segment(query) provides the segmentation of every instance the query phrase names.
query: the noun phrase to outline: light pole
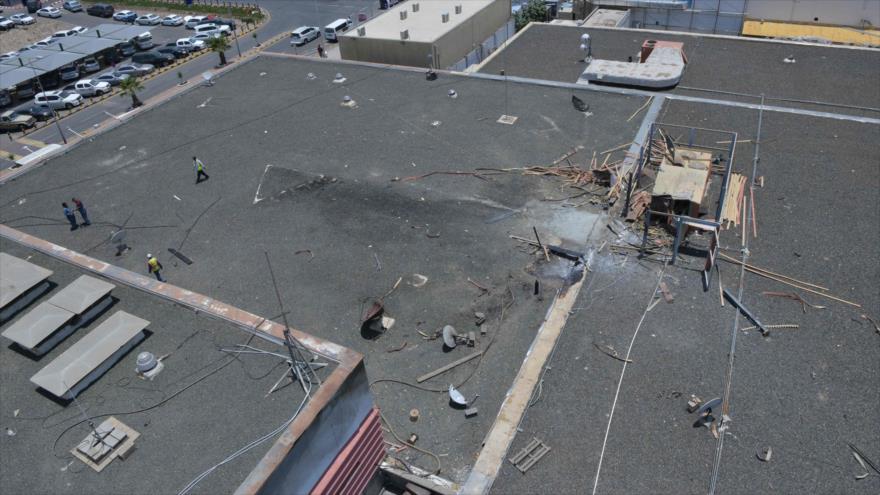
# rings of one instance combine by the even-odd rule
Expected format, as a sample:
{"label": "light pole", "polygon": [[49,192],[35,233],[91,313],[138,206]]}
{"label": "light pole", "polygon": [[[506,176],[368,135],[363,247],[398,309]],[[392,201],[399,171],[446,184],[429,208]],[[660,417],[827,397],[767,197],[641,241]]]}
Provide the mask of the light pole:
{"label": "light pole", "polygon": [[[64,144],[68,144],[67,140],[60,125],[59,120],[58,114],[55,109],[50,106],[49,108],[51,109],[54,117],[54,122],[61,137]],[[20,63],[24,66],[31,68],[34,74],[35,79],[40,93],[44,92],[44,89],[35,68],[32,64],[33,60],[27,64],[26,64],[19,58]],[[38,60],[43,57],[39,57],[35,60]]]}
{"label": "light pole", "polygon": [[[241,52],[238,39],[239,37],[233,30],[233,34],[235,38],[235,42],[238,55],[239,60],[242,56]],[[232,18],[231,14],[231,10],[228,4],[227,3],[227,15],[228,15],[231,20]]]}

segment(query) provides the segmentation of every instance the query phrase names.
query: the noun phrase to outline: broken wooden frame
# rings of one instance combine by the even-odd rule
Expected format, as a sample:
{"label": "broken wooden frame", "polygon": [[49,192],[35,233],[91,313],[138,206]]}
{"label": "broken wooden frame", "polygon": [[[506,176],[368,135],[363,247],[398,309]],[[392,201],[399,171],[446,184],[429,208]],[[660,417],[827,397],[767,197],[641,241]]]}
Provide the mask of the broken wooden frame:
{"label": "broken wooden frame", "polygon": [[[721,225],[720,217],[725,205],[725,198],[729,184],[738,136],[736,132],[655,122],[651,124],[648,138],[640,149],[638,164],[634,177],[627,181],[626,197],[622,214],[624,218],[628,215],[633,191],[637,186],[642,176],[645,165],[651,162],[652,148],[651,143],[662,136],[670,136],[670,132],[663,132],[670,130],[684,131],[688,139],[684,143],[671,138],[673,144],[679,144],[719,152],[724,165],[721,187],[715,213],[714,220],[700,219],[687,215],[672,215],[654,211],[648,208],[645,213],[645,229],[640,253],[644,256],[647,239],[648,229],[652,215],[664,215],[672,218],[675,226],[675,234],[671,264],[675,263],[683,235],[685,226],[692,227],[709,232],[712,237],[708,251],[706,264],[702,274],[704,290],[708,290],[718,246],[717,239]],[[727,149],[698,142],[697,138],[699,133],[727,136]]]}

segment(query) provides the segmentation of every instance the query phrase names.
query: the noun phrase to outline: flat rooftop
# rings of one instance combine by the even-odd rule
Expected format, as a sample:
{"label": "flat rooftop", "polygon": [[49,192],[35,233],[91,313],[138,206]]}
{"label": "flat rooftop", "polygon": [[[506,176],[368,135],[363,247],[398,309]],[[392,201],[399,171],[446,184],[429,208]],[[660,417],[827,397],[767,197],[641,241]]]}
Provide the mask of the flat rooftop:
{"label": "flat rooftop", "polygon": [[[502,51],[496,53],[480,72],[496,74],[505,69],[508,75],[537,79],[574,83],[585,69],[584,54],[579,47],[581,34],[591,34],[593,58],[627,61],[629,56],[636,62],[643,41],[650,39],[683,42],[687,63],[681,82],[672,92],[676,94],[753,103],[759,103],[762,93],[767,99],[767,104],[865,116],[875,118],[880,117],[880,50],[694,34],[594,27],[588,28],[534,23],[522,32]],[[795,59],[794,63],[783,62],[788,57]]]}
{"label": "flat rooftop", "polygon": [[[106,494],[131,493],[177,493],[197,476],[253,440],[278,428],[292,416],[305,396],[299,385],[284,384],[272,395],[266,395],[286,369],[283,357],[259,354],[238,354],[221,351],[243,344],[283,355],[287,349],[253,336],[228,323],[213,319],[117,283],[111,294],[116,303],[92,323],[74,333],[38,361],[19,353],[4,337],[0,352],[0,413],[5,431],[0,442],[0,479],[6,493],[83,493]],[[62,404],[39,392],[29,378],[119,310],[149,321],[149,335],[72,402]],[[92,431],[85,420],[92,417],[96,426],[111,416],[139,433],[134,450],[125,460],[115,459],[99,473],[71,455],[70,451]],[[192,493],[229,493],[242,483],[277,438],[273,437],[214,471],[196,486]],[[54,271],[49,279],[57,287],[3,326],[4,331],[40,302],[46,300],[84,273],[82,270],[4,239],[0,241],[1,251]],[[137,354],[146,350],[163,357],[164,369],[152,381],[139,378],[135,372]],[[321,373],[323,377],[334,367],[332,361]]]}
{"label": "flat rooftop", "polygon": [[[198,87],[4,185],[0,219],[6,225],[143,274],[145,252],[157,253],[170,283],[231,303],[258,315],[279,314],[263,253],[270,255],[291,325],[364,354],[368,377],[376,382],[371,389],[385,417],[400,435],[418,434],[418,446],[442,455],[442,476],[461,482],[466,476],[557,289],[564,284],[568,265],[559,261],[545,268],[510,235],[529,236],[534,225],[545,241],[583,250],[591,230],[602,231],[597,210],[572,207],[557,179],[488,170],[468,175],[476,168],[503,169],[550,163],[580,145],[585,155],[618,146],[632,139],[640,122],[626,119],[647,101],[647,97],[573,92],[592,101],[589,116],[571,107],[572,90],[509,84],[506,95],[504,82],[448,75],[427,82],[422,72],[264,55],[219,77],[213,87]],[[385,315],[395,319],[394,325],[379,337],[361,334],[360,319],[375,299],[384,295]],[[94,225],[71,232],[60,214],[60,200],[75,195],[85,202]],[[424,340],[446,325],[477,334],[477,344],[444,351],[442,340]],[[479,414],[471,419],[449,406],[446,390],[453,383],[470,399],[479,394]],[[487,354],[434,379],[417,384],[415,378],[481,349]],[[132,251],[117,259],[108,240],[111,232],[124,225]],[[408,449],[396,455],[432,471],[433,459]],[[210,179],[196,185],[191,163],[194,154],[204,161]],[[194,261],[188,266],[167,252],[173,247]],[[474,312],[486,313],[485,334],[475,325]],[[519,116],[514,125],[496,123],[503,113]],[[412,408],[421,410],[417,424],[407,419]],[[341,105],[346,94],[356,102],[354,108]],[[260,384],[253,393],[261,397],[269,389]],[[403,385],[399,381],[427,387],[429,391]],[[506,306],[503,323],[499,324],[502,300]],[[339,72],[346,82],[332,82]]]}
{"label": "flat rooftop", "polygon": [[[757,237],[748,231],[749,264],[830,288],[832,294],[863,305],[858,309],[746,272],[741,283],[739,266],[720,260],[709,291],[703,292],[700,279],[704,258],[685,255],[666,267],[662,258],[600,252],[545,374],[539,399],[529,408],[509,455],[516,454],[535,437],[554,449],[525,474],[506,461],[492,493],[582,493],[597,485],[596,493],[703,493],[711,482],[718,441],[707,428],[692,426],[698,415],[686,412],[686,402],[692,394],[706,401],[724,395],[732,337],[736,333],[729,412],[732,421],[722,446],[716,493],[818,492],[875,493],[880,487],[880,477],[855,478],[864,473],[851,454],[848,442],[873,459],[880,450],[880,432],[874,411],[880,404],[880,352],[877,345],[880,332],[863,314],[878,321],[880,298],[878,294],[880,214],[874,206],[880,199],[880,151],[860,145],[880,138],[879,125],[775,112],[763,112],[757,177],[763,177],[764,187],[755,187]],[[679,101],[666,101],[656,121],[738,132],[734,171],[751,177],[758,122],[758,111]],[[718,277],[726,289],[742,294],[741,302],[767,325],[797,325],[798,329],[776,329],[766,338],[752,328],[730,305],[720,305]],[[738,227],[721,231],[721,253],[739,260],[743,238]],[[797,293],[814,308],[766,292]],[[661,279],[675,300],[668,304],[657,288]],[[769,463],[757,459],[768,446],[773,452]],[[604,353],[625,356],[631,344],[628,364]],[[621,231],[623,223],[612,222],[614,230]]]}
{"label": "flat rooftop", "polygon": [[[420,0],[399,3],[384,13],[360,25],[366,29],[365,38],[400,40],[400,33],[405,30],[409,30],[409,41],[430,43],[435,41],[456,27],[470,19],[477,13],[497,0]],[[361,38],[355,29],[344,34],[343,37]],[[442,14],[448,14],[449,19],[446,23],[442,22]],[[406,12],[407,18],[401,21],[400,12]],[[456,6],[460,6],[462,11],[458,15],[455,10]],[[412,11],[415,5],[419,6],[419,12]]]}

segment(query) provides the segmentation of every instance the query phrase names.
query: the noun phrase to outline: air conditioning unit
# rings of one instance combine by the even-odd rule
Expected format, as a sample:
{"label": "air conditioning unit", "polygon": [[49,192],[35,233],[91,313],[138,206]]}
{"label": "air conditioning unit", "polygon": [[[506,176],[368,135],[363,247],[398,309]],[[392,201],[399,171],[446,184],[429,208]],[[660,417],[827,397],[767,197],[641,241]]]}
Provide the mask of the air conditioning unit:
{"label": "air conditioning unit", "polygon": [[400,20],[404,20],[407,19],[407,12],[406,10],[402,10],[399,12]]}
{"label": "air conditioning unit", "polygon": [[407,30],[403,30],[401,31],[400,32],[400,38],[403,40],[409,39],[409,31]]}
{"label": "air conditioning unit", "polygon": [[449,20],[449,13],[441,13],[442,23],[447,23]]}
{"label": "air conditioning unit", "polygon": [[364,35],[365,37],[365,27],[358,27],[357,32],[358,35],[363,37]]}
{"label": "air conditioning unit", "polygon": [[419,3],[416,3],[412,4],[412,10],[414,13],[419,11]]}
{"label": "air conditioning unit", "polygon": [[460,5],[456,5],[455,8],[455,14],[461,14],[462,12],[462,6]]}

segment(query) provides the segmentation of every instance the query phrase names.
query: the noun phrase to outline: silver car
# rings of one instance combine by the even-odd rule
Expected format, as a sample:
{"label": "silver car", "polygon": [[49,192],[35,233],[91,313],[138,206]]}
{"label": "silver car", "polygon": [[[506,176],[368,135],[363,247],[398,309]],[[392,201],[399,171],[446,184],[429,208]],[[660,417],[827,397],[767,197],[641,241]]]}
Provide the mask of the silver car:
{"label": "silver car", "polygon": [[106,82],[113,86],[117,86],[121,84],[121,82],[131,77],[130,75],[126,74],[116,74],[112,72],[108,72],[95,77],[92,79],[99,82]]}
{"label": "silver car", "polygon": [[154,14],[143,14],[135,19],[135,23],[139,25],[158,25],[163,21],[158,15]]}
{"label": "silver car", "polygon": [[185,20],[181,16],[177,15],[168,15],[162,19],[162,25],[167,26],[179,26],[183,24]]}
{"label": "silver car", "polygon": [[131,63],[128,64],[117,66],[114,72],[114,75],[122,75],[126,74],[130,76],[139,77],[148,74],[154,70],[154,66],[150,64],[141,64]]}

